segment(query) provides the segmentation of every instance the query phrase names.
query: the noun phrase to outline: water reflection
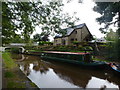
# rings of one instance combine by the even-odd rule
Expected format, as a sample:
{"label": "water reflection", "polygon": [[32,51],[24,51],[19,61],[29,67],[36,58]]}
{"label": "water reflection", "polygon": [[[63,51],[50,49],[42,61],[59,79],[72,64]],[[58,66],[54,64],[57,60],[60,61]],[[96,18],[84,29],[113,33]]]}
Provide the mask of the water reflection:
{"label": "water reflection", "polygon": [[[13,57],[17,62],[20,67],[20,68],[31,81],[35,83],[38,87],[43,88],[99,88],[105,87],[103,88],[119,88],[120,82],[120,78],[113,75],[103,70],[104,71],[97,71],[88,69],[84,69],[73,65],[67,65],[62,63],[56,62],[52,62],[41,60],[40,57],[37,56],[17,55],[14,54]],[[24,56],[24,60],[23,58]]]}

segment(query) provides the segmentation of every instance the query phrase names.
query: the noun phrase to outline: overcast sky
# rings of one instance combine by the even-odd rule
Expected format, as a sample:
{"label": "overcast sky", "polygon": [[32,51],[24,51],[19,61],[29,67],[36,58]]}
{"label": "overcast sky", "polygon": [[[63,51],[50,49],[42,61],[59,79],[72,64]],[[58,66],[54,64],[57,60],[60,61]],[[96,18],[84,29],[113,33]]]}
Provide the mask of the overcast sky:
{"label": "overcast sky", "polygon": [[[102,16],[98,13],[93,11],[93,7],[95,6],[95,2],[94,4],[93,0],[82,0],[83,2],[82,3],[78,3],[79,0],[71,0],[71,2],[69,3],[67,3],[67,0],[63,0],[64,5],[65,3],[63,10],[63,12],[68,13],[72,16],[74,12],[77,12],[76,17],[80,18],[80,21],[76,23],[76,25],[84,23],[86,23],[86,24],[92,35],[94,35],[98,38],[100,38],[106,36],[99,31],[100,25],[99,25],[97,21],[96,23],[96,18],[100,16]],[[36,33],[40,33],[40,30],[37,26],[36,31],[34,34]],[[53,40],[52,37],[51,40]]]}
{"label": "overcast sky", "polygon": [[[79,0],[73,0],[69,3],[65,4],[64,8],[64,12],[68,12],[70,14],[74,13],[72,12],[77,12],[76,16],[80,18],[80,21],[75,24],[77,25],[78,24],[85,23],[86,23],[86,24],[92,35],[95,35],[99,38],[104,36],[104,34],[101,34],[100,30],[99,32],[100,25],[99,25],[97,21],[96,23],[96,18],[100,16],[102,16],[98,13],[93,11],[93,7],[95,6],[95,2],[94,4],[93,0],[83,0],[83,2],[82,3],[78,3]],[[64,4],[65,2],[67,0],[64,0]]]}

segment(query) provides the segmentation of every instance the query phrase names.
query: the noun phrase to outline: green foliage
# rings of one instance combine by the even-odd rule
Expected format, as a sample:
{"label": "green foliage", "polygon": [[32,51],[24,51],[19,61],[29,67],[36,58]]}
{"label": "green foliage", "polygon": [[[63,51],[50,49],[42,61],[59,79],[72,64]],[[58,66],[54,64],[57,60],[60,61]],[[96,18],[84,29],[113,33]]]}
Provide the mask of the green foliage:
{"label": "green foliage", "polygon": [[19,34],[15,34],[13,39],[10,41],[13,43],[24,43],[24,41]]}
{"label": "green foliage", "polygon": [[99,47],[104,47],[102,48],[106,47],[104,48],[109,47],[110,47],[109,42],[108,45],[104,44],[103,45],[99,45]]}
{"label": "green foliage", "polygon": [[36,42],[41,41],[49,41],[48,36],[49,38],[50,33],[46,32],[42,32],[41,34],[36,34],[33,36],[33,40]]}
{"label": "green foliage", "polygon": [[[100,30],[102,33],[106,33],[108,31],[106,31],[111,24],[112,24],[116,25],[117,23],[118,30],[117,28],[116,37],[117,35],[115,42],[111,47],[110,45],[111,49],[108,49],[108,51],[110,54],[109,53],[110,56],[108,57],[113,58],[116,60],[119,60],[120,58],[120,54],[119,56],[120,51],[120,47],[119,49],[120,43],[120,2],[105,2],[107,3],[101,2],[96,2],[96,5],[93,10],[101,14],[102,15],[98,18],[97,19],[97,20],[101,25],[102,23],[106,25],[102,28],[100,28]],[[113,19],[116,15],[116,19],[114,21]],[[112,38],[107,38],[110,39]]]}
{"label": "green foliage", "polygon": [[66,46],[59,46],[58,49],[60,51],[69,51],[69,48],[68,50]]}
{"label": "green foliage", "polygon": [[[108,32],[106,31],[109,26],[109,25],[118,23],[118,27],[120,27],[120,23],[119,25],[120,19],[120,11],[119,13],[120,7],[120,2],[105,2],[107,3],[103,2],[96,2],[96,6],[92,9],[95,11],[101,14],[101,16],[100,17],[96,19],[100,24],[104,23],[105,25],[105,27],[101,28],[100,27],[100,31],[103,33],[104,33]],[[117,14],[118,14],[118,15],[115,21],[114,22],[112,21],[113,19]]]}
{"label": "green foliage", "polygon": [[79,45],[78,48],[78,50],[84,50],[83,46],[81,45]]}
{"label": "green foliage", "polygon": [[[40,26],[41,30],[44,32],[48,32],[50,34],[58,33],[62,33],[61,30],[62,30],[61,26],[70,26],[74,24],[74,22],[78,21],[78,18],[72,16],[71,18],[68,14],[66,14],[62,13],[62,6],[63,8],[62,0],[51,0],[46,3],[42,3],[42,1],[40,0],[39,1],[33,2],[2,2],[2,20],[3,18],[2,27],[3,32],[2,35],[2,40],[3,44],[9,43],[13,41],[11,40],[14,39],[14,36],[18,30],[19,31],[21,32],[21,35],[26,43],[28,43],[30,39],[30,35],[32,34],[35,29],[36,26]],[[44,39],[46,39],[45,37]]]}
{"label": "green foliage", "polygon": [[119,49],[120,45],[120,37],[118,37],[115,42],[114,45],[114,49],[115,55],[114,55],[117,61],[118,60],[120,63],[120,47]]}
{"label": "green foliage", "polygon": [[33,36],[33,40],[36,42],[41,41],[41,35],[40,34],[36,34]]}
{"label": "green foliage", "polygon": [[46,41],[45,41],[41,41],[40,40],[39,45],[50,45],[54,43]]}
{"label": "green foliage", "polygon": [[[49,47],[53,49],[50,50],[55,51],[62,51],[75,52],[84,52],[85,49],[86,48],[80,45],[78,46],[68,46],[60,45],[58,46],[53,46]],[[44,49],[43,48],[43,50],[44,50]]]}
{"label": "green foliage", "polygon": [[94,49],[90,46],[85,46],[85,50],[90,51],[92,51]]}
{"label": "green foliage", "polygon": [[6,52],[2,54],[2,57],[4,61],[3,62],[5,63],[5,67],[11,69],[16,67],[17,65],[13,60],[10,55],[11,54]]}
{"label": "green foliage", "polygon": [[36,87],[36,85],[32,82],[29,84],[33,87]]}
{"label": "green foliage", "polygon": [[[21,83],[13,81],[8,81],[7,86],[7,88],[23,88],[27,87],[25,85],[25,83]],[[15,89],[13,89],[13,90],[14,90]]]}
{"label": "green foliage", "polygon": [[14,73],[7,71],[9,72],[5,72],[5,77],[7,78],[11,78],[15,77]]}
{"label": "green foliage", "polygon": [[79,45],[81,43],[78,41],[73,41],[72,43],[76,45]]}
{"label": "green foliage", "polygon": [[109,41],[115,41],[116,37],[116,32],[115,32],[111,29],[109,30],[111,31],[107,33],[105,37],[106,40]]}
{"label": "green foliage", "polygon": [[15,53],[19,53],[20,51],[20,49],[18,48],[11,48],[11,52]]}

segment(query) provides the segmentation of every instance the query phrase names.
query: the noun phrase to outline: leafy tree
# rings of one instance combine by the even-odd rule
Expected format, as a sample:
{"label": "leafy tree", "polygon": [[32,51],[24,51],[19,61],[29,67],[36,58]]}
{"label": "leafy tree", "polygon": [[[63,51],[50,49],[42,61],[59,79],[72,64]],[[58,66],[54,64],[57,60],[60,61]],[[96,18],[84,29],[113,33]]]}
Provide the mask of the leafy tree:
{"label": "leafy tree", "polygon": [[33,36],[33,40],[36,42],[43,40],[41,39],[41,35],[40,34],[36,34]]}
{"label": "leafy tree", "polygon": [[108,31],[105,37],[106,40],[111,41],[115,41],[116,37],[116,32],[114,32],[111,28],[109,32]]}
{"label": "leafy tree", "polygon": [[19,34],[15,34],[13,40],[12,38],[12,43],[24,43],[24,41],[20,36]]}
{"label": "leafy tree", "polygon": [[[115,59],[118,60],[120,59],[120,54],[119,56],[120,50],[119,48],[120,44],[120,2],[105,2],[107,3],[101,2],[96,2],[96,5],[93,10],[101,14],[101,17],[100,17],[96,19],[100,24],[104,23],[106,25],[102,28],[100,28],[100,30],[102,33],[106,33],[108,31],[106,31],[109,26],[113,24],[116,25],[117,25],[118,28],[116,32],[117,32],[116,37],[116,41],[113,48],[112,47],[113,51],[112,53],[114,53]],[[115,18],[115,21],[113,21],[113,18]]]}
{"label": "leafy tree", "polygon": [[[116,23],[119,31],[120,25],[120,2],[105,2],[107,3],[103,2],[96,2],[96,6],[94,6],[93,10],[101,14],[101,16],[100,17],[96,19],[99,23],[100,24],[104,23],[106,25],[102,28],[100,28],[100,30],[102,33],[106,33],[108,31],[106,31],[108,27],[112,24],[116,25]],[[116,15],[115,21],[113,21],[113,19]]]}
{"label": "leafy tree", "polygon": [[62,25],[63,26],[67,25],[65,26],[73,25],[76,20],[78,20],[77,18],[71,17],[67,14],[60,13],[62,12],[63,3],[62,5],[62,0],[51,0],[46,3],[44,1],[38,0],[40,1],[32,2],[2,2],[2,16],[3,20],[2,25],[3,28],[1,29],[3,30],[2,37],[3,43],[7,43],[11,42],[11,41],[14,37],[15,32],[17,31],[21,31],[21,35],[22,35],[25,41],[25,42],[29,42],[30,38],[30,36],[33,32],[35,30],[35,26],[39,25],[43,32],[61,33],[62,29]]}
{"label": "leafy tree", "polygon": [[49,41],[48,36],[49,38],[49,33],[43,32],[40,34],[35,34],[33,37],[33,38],[35,42],[42,41]]}
{"label": "leafy tree", "polygon": [[[2,22],[2,31],[3,29],[2,34],[2,41],[3,45],[5,43],[10,43],[11,39],[13,39],[13,35],[15,34],[14,30],[14,26],[13,23],[11,23],[10,17],[12,17],[12,15],[8,7],[8,5],[9,4],[6,3],[2,4],[2,19],[4,20],[1,20],[5,22]],[[8,16],[9,16],[9,17],[8,18]]]}

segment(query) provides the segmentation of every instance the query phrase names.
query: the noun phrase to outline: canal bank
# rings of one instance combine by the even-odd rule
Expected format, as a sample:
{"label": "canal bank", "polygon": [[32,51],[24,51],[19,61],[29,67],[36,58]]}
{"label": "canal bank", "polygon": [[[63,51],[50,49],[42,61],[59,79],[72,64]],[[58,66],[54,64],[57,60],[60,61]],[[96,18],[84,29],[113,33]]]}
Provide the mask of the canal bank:
{"label": "canal bank", "polygon": [[2,67],[3,74],[2,79],[3,77],[2,81],[3,79],[3,83],[2,86],[3,84],[2,88],[38,88],[35,84],[28,79],[19,68],[17,64],[14,59],[11,58],[11,54],[6,52],[5,51],[2,55],[3,61],[3,69]]}

